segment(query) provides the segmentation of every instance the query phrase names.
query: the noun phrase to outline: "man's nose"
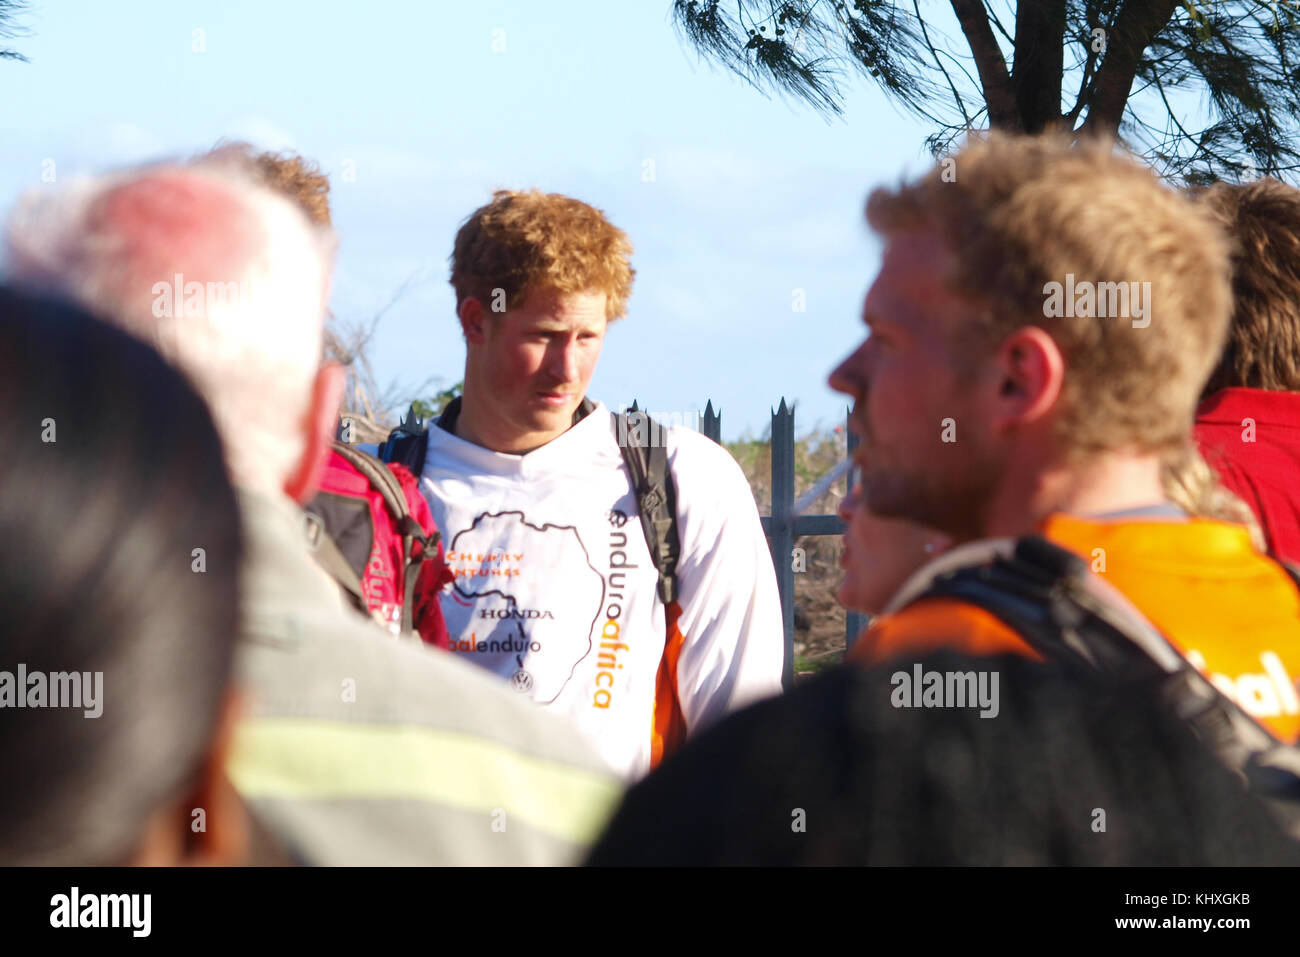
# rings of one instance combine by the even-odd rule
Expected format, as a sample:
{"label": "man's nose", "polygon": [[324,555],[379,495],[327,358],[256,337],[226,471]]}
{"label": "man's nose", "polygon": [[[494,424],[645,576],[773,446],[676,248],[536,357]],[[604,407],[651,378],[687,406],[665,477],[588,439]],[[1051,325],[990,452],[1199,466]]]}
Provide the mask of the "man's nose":
{"label": "man's nose", "polygon": [[572,383],[578,379],[579,352],[577,342],[571,338],[556,342],[552,350],[549,359],[547,371],[557,382]]}
{"label": "man's nose", "polygon": [[841,362],[830,374],[828,383],[833,390],[855,397],[865,392],[866,379],[863,370],[866,344],[865,342]]}

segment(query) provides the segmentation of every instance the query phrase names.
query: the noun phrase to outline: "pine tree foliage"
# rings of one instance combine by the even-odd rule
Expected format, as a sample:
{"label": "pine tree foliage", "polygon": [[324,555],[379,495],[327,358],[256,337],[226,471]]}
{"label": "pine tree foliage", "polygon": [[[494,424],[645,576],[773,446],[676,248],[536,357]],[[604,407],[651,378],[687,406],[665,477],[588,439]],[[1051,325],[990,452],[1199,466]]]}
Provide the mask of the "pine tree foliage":
{"label": "pine tree foliage", "polygon": [[1294,180],[1300,155],[1293,147],[1300,125],[1300,0],[728,0],[673,0],[672,19],[684,38],[709,60],[738,74],[760,90],[786,94],[828,116],[841,115],[846,85],[855,81],[877,84],[899,107],[933,125],[926,144],[935,156],[947,151],[966,131],[991,128],[1027,132],[1061,127],[1078,136],[1114,136],[1172,177],[1195,183],[1271,174]]}

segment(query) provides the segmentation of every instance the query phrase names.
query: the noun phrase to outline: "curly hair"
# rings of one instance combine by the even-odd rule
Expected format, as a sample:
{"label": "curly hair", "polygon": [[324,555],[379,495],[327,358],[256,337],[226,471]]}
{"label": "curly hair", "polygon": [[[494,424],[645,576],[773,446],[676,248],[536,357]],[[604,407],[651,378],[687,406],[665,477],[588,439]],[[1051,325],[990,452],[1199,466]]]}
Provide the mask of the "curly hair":
{"label": "curly hair", "polygon": [[485,303],[504,292],[506,309],[517,307],[536,289],[551,289],[563,293],[603,292],[607,295],[606,317],[609,322],[624,316],[635,273],[629,261],[633,248],[625,233],[610,223],[599,209],[568,196],[534,190],[520,191],[497,190],[491,202],[473,212],[458,231],[451,260],[451,284],[456,291],[457,306],[470,297]]}
{"label": "curly hair", "polygon": [[[222,140],[209,152],[199,156],[193,163],[198,166],[233,167],[258,185],[268,188],[292,201],[316,227],[332,228],[329,200],[330,182],[318,164],[300,155],[286,152],[259,151],[247,142]],[[333,314],[329,312],[323,334],[322,354],[324,358],[349,366],[357,359],[357,349],[344,342],[344,336],[336,329]]]}
{"label": "curly hair", "polygon": [[217,165],[228,163],[240,167],[259,184],[285,196],[295,202],[315,226],[332,226],[329,202],[330,181],[316,163],[300,155],[287,152],[260,152],[250,143],[239,141],[223,141],[198,160],[200,165],[211,163]]}
{"label": "curly hair", "polygon": [[1196,196],[1233,241],[1232,276],[1234,306],[1226,348],[1203,393],[1208,395],[1227,387],[1246,387],[1276,391],[1300,392],[1300,190],[1273,178],[1264,178],[1245,185],[1216,184]]}

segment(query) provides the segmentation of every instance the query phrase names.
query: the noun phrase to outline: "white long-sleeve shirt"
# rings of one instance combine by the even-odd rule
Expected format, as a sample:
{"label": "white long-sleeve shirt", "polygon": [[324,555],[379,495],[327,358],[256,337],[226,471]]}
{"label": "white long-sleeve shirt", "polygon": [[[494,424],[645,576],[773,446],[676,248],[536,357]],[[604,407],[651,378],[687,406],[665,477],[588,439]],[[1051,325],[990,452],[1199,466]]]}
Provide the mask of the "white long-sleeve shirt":
{"label": "white long-sleeve shirt", "polygon": [[772,561],[748,482],[728,452],[691,428],[669,427],[663,431],[676,491],[680,551],[675,624],[657,595],[657,576],[639,519],[636,499],[609,410],[601,405],[552,442],[524,455],[497,453],[463,440],[431,423],[421,485],[442,535],[455,580],[441,595],[453,652],[501,676],[544,708],[570,717],[615,770],[631,778],[645,774],[677,732],[692,734],[729,711],[780,691],[783,660],[782,618]]}

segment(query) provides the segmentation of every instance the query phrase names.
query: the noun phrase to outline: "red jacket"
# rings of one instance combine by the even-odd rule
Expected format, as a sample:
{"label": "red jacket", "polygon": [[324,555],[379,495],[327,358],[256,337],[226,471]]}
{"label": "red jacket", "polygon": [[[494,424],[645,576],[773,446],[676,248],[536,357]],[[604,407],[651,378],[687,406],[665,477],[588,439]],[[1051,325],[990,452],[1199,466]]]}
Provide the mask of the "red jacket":
{"label": "red jacket", "polygon": [[1280,558],[1300,564],[1300,394],[1234,387],[1221,390],[1205,400],[1198,410],[1194,434],[1203,456],[1227,488],[1244,500],[1255,514],[1267,538],[1270,552]]}

